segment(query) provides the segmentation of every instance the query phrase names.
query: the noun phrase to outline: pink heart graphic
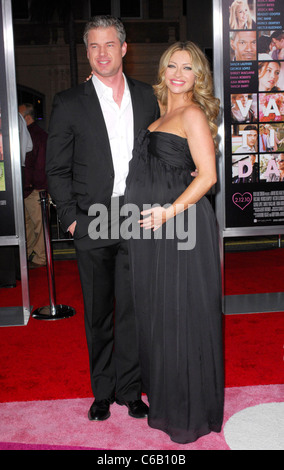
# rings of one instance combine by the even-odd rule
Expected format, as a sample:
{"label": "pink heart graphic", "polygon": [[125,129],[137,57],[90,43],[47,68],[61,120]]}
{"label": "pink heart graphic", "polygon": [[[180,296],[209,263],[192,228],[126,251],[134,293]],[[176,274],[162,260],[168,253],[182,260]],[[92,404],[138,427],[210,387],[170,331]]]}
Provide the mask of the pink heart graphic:
{"label": "pink heart graphic", "polygon": [[252,194],[248,192],[246,192],[242,194],[240,193],[235,193],[232,197],[233,203],[242,210],[244,210],[252,201]]}

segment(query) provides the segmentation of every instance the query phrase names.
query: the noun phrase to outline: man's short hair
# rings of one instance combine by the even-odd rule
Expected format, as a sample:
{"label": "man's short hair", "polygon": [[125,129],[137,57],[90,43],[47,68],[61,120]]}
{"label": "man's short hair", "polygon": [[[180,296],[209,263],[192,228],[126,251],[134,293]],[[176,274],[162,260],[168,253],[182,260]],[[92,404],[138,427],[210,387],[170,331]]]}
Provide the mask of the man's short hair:
{"label": "man's short hair", "polygon": [[88,47],[88,35],[90,30],[100,28],[104,28],[115,27],[117,34],[119,40],[121,45],[125,42],[126,38],[126,34],[124,26],[120,19],[116,17],[109,15],[98,15],[93,17],[92,17],[85,27],[83,38],[86,48]]}
{"label": "man's short hair", "polygon": [[283,39],[284,39],[284,31],[274,31],[274,34],[273,32],[270,38],[272,39],[275,39],[279,41]]}

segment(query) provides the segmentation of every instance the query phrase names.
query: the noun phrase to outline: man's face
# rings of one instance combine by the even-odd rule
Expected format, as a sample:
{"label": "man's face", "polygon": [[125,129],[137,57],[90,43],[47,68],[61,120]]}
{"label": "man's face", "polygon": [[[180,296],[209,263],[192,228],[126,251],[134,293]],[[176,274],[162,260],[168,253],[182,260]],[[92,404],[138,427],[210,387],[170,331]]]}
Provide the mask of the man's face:
{"label": "man's face", "polygon": [[249,147],[254,147],[255,143],[256,145],[257,137],[257,131],[253,130],[250,130],[247,134],[247,143]]}
{"label": "man's face", "polygon": [[238,96],[237,94],[236,100],[239,101],[237,100],[241,101],[243,107],[245,107],[247,105],[248,99],[248,95],[246,94],[239,94]]}
{"label": "man's face", "polygon": [[115,27],[109,27],[107,28],[99,28],[90,30],[88,36],[87,56],[91,67],[94,74],[102,78],[105,77],[113,77],[122,71],[122,59],[126,53],[127,49],[126,42],[121,46]]}
{"label": "man's face", "polygon": [[237,33],[234,40],[231,40],[231,46],[235,53],[235,57],[237,61],[241,61],[256,60],[256,31],[242,31]]}
{"label": "man's face", "polygon": [[272,44],[279,50],[283,49],[284,47],[284,39],[281,39],[279,40],[275,38],[272,39]]}

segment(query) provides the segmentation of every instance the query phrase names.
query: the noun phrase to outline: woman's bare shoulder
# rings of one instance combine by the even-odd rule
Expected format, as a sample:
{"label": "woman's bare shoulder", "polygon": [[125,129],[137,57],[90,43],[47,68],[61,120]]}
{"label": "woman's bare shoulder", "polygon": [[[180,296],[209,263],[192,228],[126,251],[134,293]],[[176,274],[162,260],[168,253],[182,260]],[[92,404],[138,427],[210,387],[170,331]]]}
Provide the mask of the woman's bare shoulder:
{"label": "woman's bare shoulder", "polygon": [[183,119],[194,118],[200,119],[205,116],[204,113],[200,107],[196,104],[191,104],[191,105],[184,108],[182,113],[181,116]]}
{"label": "woman's bare shoulder", "polygon": [[198,126],[202,125],[207,124],[207,119],[204,112],[203,111],[198,105],[193,104],[193,105],[186,107],[183,112],[181,116],[182,124],[184,128],[184,129],[195,128]]}

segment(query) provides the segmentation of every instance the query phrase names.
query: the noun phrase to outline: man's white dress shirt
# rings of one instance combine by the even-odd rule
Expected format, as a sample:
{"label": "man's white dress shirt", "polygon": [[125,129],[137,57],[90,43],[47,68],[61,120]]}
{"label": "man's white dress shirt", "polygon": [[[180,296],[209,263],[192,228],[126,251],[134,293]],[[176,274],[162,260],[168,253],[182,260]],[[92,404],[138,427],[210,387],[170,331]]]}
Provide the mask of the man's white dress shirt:
{"label": "man's white dress shirt", "polygon": [[127,81],[123,74],[125,86],[122,102],[120,108],[114,100],[112,88],[108,87],[103,83],[93,74],[92,80],[96,90],[103,114],[107,130],[112,155],[114,170],[114,184],[112,197],[116,197],[124,195],[126,178],[129,170],[129,162],[132,157],[134,135],[133,122],[133,113],[131,97]]}

